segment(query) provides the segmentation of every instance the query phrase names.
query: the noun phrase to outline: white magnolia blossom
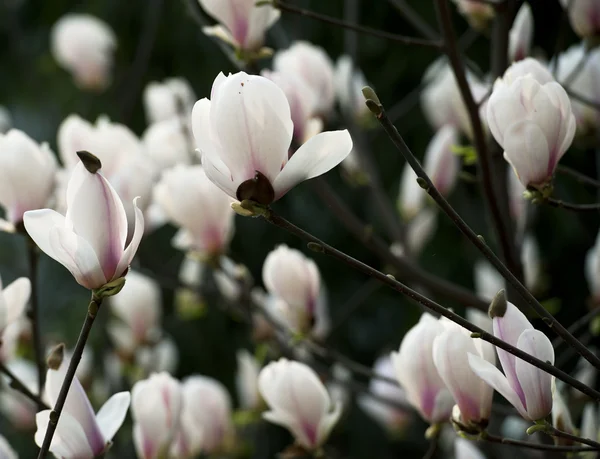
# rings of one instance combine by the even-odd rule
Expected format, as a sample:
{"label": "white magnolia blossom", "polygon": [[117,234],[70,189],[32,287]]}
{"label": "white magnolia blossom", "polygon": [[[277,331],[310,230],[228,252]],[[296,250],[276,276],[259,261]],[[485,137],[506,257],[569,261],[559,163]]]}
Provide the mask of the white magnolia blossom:
{"label": "white magnolia blossom", "polygon": [[182,382],[183,408],[181,416],[182,431],[178,442],[179,451],[187,451],[192,457],[201,451],[208,455],[216,454],[228,450],[234,434],[234,429],[232,421],[231,398],[227,390],[218,380],[204,376],[194,375],[187,378]]}
{"label": "white magnolia blossom", "polygon": [[261,74],[275,83],[282,89],[286,96],[290,106],[290,112],[294,128],[294,132],[293,137],[296,143],[301,145],[322,131],[323,127],[323,123],[321,119],[316,116],[319,100],[318,96],[299,75],[291,72],[278,72],[265,70]]}
{"label": "white magnolia blossom", "polygon": [[[36,404],[29,398],[20,392],[10,387],[10,382],[7,377],[1,386],[0,397],[0,411],[13,426],[20,430],[31,430],[35,425],[35,419],[38,408]],[[6,367],[34,394],[38,394],[38,378],[37,367],[30,361],[20,358],[15,358],[5,363]],[[4,457],[0,453],[0,458]]]}
{"label": "white magnolia blossom", "polygon": [[505,159],[510,163],[523,185],[543,188],[551,179],[557,164],[571,144],[575,133],[576,124],[569,99],[564,89],[556,82],[541,83],[530,73],[507,81],[501,78],[497,80],[487,105],[487,117],[490,129],[497,142],[503,147]]}
{"label": "white magnolia blossom", "polygon": [[[568,404],[567,403],[562,392],[558,386],[552,389],[553,405],[551,414],[553,426],[562,431],[573,435],[577,435],[577,431],[573,422]],[[561,439],[557,439],[559,444],[567,444]]]}
{"label": "white magnolia blossom", "polygon": [[183,404],[181,384],[167,373],[154,373],[147,379],[138,382],[133,386],[131,394],[131,409],[134,422],[133,437],[135,448],[139,459],[157,459],[165,457],[180,426],[180,417]]}
{"label": "white magnolia blossom", "polygon": [[454,445],[454,459],[485,459],[484,455],[474,444],[474,442],[462,437],[456,437]]}
{"label": "white magnolia blossom", "polygon": [[431,208],[424,208],[407,224],[406,233],[406,241],[410,254],[419,255],[425,246],[431,239],[434,235],[437,228],[438,220],[438,214],[437,209]]}
{"label": "white magnolia blossom", "polygon": [[297,75],[306,83],[316,100],[316,112],[322,116],[327,116],[333,109],[335,98],[334,65],[324,49],[309,42],[303,41],[295,41],[292,46],[275,54],[273,62],[275,71]]}
{"label": "white magnolia blossom", "polygon": [[[131,397],[129,392],[121,392],[114,395],[95,413],[85,392],[77,378],[74,378],[69,390],[63,410],[58,422],[49,451],[57,457],[65,459],[92,459],[100,455],[104,452],[123,423],[130,405]],[[70,361],[65,357],[57,370],[48,370],[45,387],[45,393],[50,406],[55,406],[61,388],[65,378]],[[37,413],[36,418],[37,430],[35,434],[35,441],[38,446],[42,445],[50,420],[50,409]]]}
{"label": "white magnolia blossom", "polygon": [[0,435],[0,458],[5,459],[18,459],[18,456],[16,452],[11,446],[7,440],[4,436]]}
{"label": "white magnolia blossom", "polygon": [[254,410],[259,409],[262,403],[258,387],[258,376],[261,370],[261,366],[254,356],[246,350],[238,350],[236,354],[237,362],[236,383],[236,387],[241,407],[247,410]]}
{"label": "white magnolia blossom", "polygon": [[144,229],[144,217],[134,201],[135,224],[130,242],[126,244],[128,229],[126,214],[122,202],[113,187],[99,171],[92,173],[87,170],[82,162],[75,167],[70,179],[67,191],[67,209],[65,217],[52,209],[28,211],[24,216],[24,224],[28,233],[41,250],[67,268],[79,284],[89,289],[97,289],[112,281],[124,276],[138,248]]}
{"label": "white magnolia blossom", "polygon": [[410,329],[404,336],[398,352],[392,352],[391,357],[395,370],[395,376],[401,386],[405,389],[408,401],[420,414],[425,420],[433,424],[449,420],[454,402],[452,396],[438,372],[435,365],[433,355],[434,339],[445,331],[444,325],[430,314],[424,313],[417,324]]}
{"label": "white magnolia blossom", "polygon": [[298,149],[288,161],[288,151],[292,140],[293,130],[289,104],[284,93],[275,83],[261,76],[253,76],[240,72],[228,77],[221,73],[215,79],[210,100],[205,98],[195,104],[192,114],[193,133],[201,154],[202,164],[208,177],[230,196],[239,200],[249,199],[266,205],[280,198],[298,183],[325,173],[341,162],[349,153],[352,147],[352,139],[347,131],[326,132],[316,135]]}
{"label": "white magnolia blossom", "polygon": [[461,14],[466,17],[470,25],[475,29],[482,30],[486,28],[489,21],[495,16],[494,6],[477,0],[453,0]]}
{"label": "white magnolia blossom", "polygon": [[410,164],[406,163],[401,176],[399,194],[397,202],[397,206],[400,213],[405,220],[409,221],[419,214],[426,204],[426,198],[427,194],[423,188],[418,184],[416,175]]}
{"label": "white magnolia blossom", "polygon": [[484,340],[471,338],[468,330],[448,320],[441,320],[445,330],[434,339],[432,351],[434,363],[439,375],[444,382],[454,398],[460,413],[460,419],[455,419],[465,425],[486,426],[491,413],[493,390],[488,384],[480,379],[471,369],[469,365],[469,354],[474,354],[495,366],[495,360],[494,346]]}
{"label": "white magnolia blossom", "polygon": [[51,197],[55,182],[56,161],[53,153],[45,143],[40,145],[20,130],[13,129],[4,134],[0,134],[0,206],[5,210],[5,220],[0,219],[0,228],[14,231],[16,225],[22,222],[24,212],[45,207],[48,203]]}
{"label": "white magnolia blossom", "polygon": [[99,90],[103,89],[110,83],[114,49],[117,45],[115,34],[105,22],[93,16],[85,14],[67,14],[54,24],[51,34],[51,48],[53,56],[59,65],[71,72],[77,85],[85,89]]}
{"label": "white magnolia blossom", "polygon": [[532,10],[529,4],[525,2],[523,3],[518,12],[509,33],[509,57],[511,61],[518,61],[523,59],[529,55],[533,38],[534,26]]}
{"label": "white magnolia blossom", "polygon": [[[358,402],[359,406],[383,427],[390,432],[395,432],[402,431],[410,421],[412,416],[410,410],[410,406],[407,400],[405,391],[399,386],[390,382],[377,378],[371,378],[369,385],[369,389],[368,393],[360,395]],[[389,355],[378,357],[373,366],[374,373],[380,376],[391,379],[395,379],[396,375],[393,363]],[[369,394],[388,400],[392,400],[397,403],[394,405],[370,396]],[[405,410],[398,406],[399,405],[405,405]]]}
{"label": "white magnolia blossom", "polygon": [[511,167],[507,167],[507,187],[509,202],[509,211],[515,225],[518,239],[521,239],[526,227],[529,204],[529,202],[524,195],[526,189],[512,169]]}
{"label": "white magnolia blossom", "polygon": [[26,316],[24,307],[22,314],[9,324],[9,325],[5,327],[0,337],[2,344],[0,347],[0,362],[7,362],[15,358],[19,357],[18,353],[20,345],[24,342],[30,342],[32,333],[31,321]]}
{"label": "white magnolia blossom", "polygon": [[568,8],[568,12],[571,25],[574,30],[580,37],[585,38],[589,37],[592,38],[596,36],[600,33],[600,23],[598,20],[600,13],[600,4],[595,0],[559,0],[565,10]]}
{"label": "white magnolia blossom", "polygon": [[183,78],[169,78],[161,82],[150,82],[144,89],[143,99],[146,116],[149,124],[172,119],[177,118],[187,117],[191,111],[196,98],[195,94],[188,81]]}
{"label": "white magnolia blossom", "polygon": [[214,184],[201,166],[190,166],[178,165],[173,168],[164,172],[159,183],[154,187],[154,200],[162,209],[169,220],[181,228],[173,240],[173,245],[177,248],[183,250],[193,250],[207,257],[215,256],[225,251],[233,235],[235,214],[231,207],[231,199]]}
{"label": "white magnolia blossom", "polygon": [[153,345],[143,346],[137,349],[135,356],[135,363],[143,370],[145,374],[160,373],[165,372],[171,374],[176,372],[179,362],[179,352],[176,344],[172,338],[168,336],[163,336],[159,342]]}
{"label": "white magnolia blossom", "polygon": [[25,308],[31,296],[31,283],[28,278],[22,277],[17,279],[4,288],[0,278],[0,338],[8,326],[17,321],[24,315]]}
{"label": "white magnolia blossom", "polygon": [[321,277],[316,263],[301,252],[284,245],[280,245],[268,254],[264,262],[262,272],[263,283],[270,294],[283,301],[277,303],[271,311],[278,318],[295,331],[303,333],[328,328],[329,320],[325,299],[321,294]]}
{"label": "white magnolia blossom", "polygon": [[352,371],[338,362],[333,364],[331,371],[331,377],[326,384],[326,388],[329,394],[333,404],[341,406],[342,413],[346,412],[350,407],[352,393],[347,384],[351,384],[353,377]]}
{"label": "white magnolia blossom", "polygon": [[124,333],[125,337],[117,339],[116,345],[120,342],[131,342],[133,349],[147,343],[153,344],[157,342],[161,332],[162,302],[160,286],[155,280],[132,269],[127,275],[127,280],[119,294],[111,297],[109,301],[112,313],[118,318],[120,322],[109,324],[108,330],[111,335]]}
{"label": "white magnolia blossom", "polygon": [[534,291],[540,287],[542,280],[542,275],[543,273],[538,244],[533,235],[529,234],[524,237],[521,248],[521,262],[523,267],[524,281],[525,284],[528,289]]}
{"label": "white magnolia blossom", "polygon": [[194,156],[189,130],[184,121],[178,118],[172,118],[153,123],[147,128],[142,137],[142,143],[146,154],[154,163],[159,170],[166,170],[178,164],[189,164]]}
{"label": "white magnolia blossom", "polygon": [[[553,377],[549,374],[497,347],[496,349],[504,374],[493,364],[474,354],[469,354],[469,362],[471,369],[512,404],[524,419],[534,421],[544,419],[552,410],[552,393]],[[498,305],[492,305],[490,315],[493,315],[493,332],[496,337],[541,360],[547,362],[554,363],[554,350],[550,341],[542,332],[535,330],[523,313],[516,306],[509,302],[498,301]]]}
{"label": "white magnolia blossom", "polygon": [[555,81],[555,80],[547,65],[531,57],[527,57],[517,62],[512,63],[507,69],[504,74],[500,79],[504,84],[509,85],[516,81],[520,77],[530,75],[541,84],[549,83]]}
{"label": "white magnolia blossom", "polygon": [[366,105],[362,90],[368,84],[364,75],[360,69],[355,68],[351,57],[347,55],[339,57],[336,64],[334,78],[336,95],[342,110],[351,117],[359,121],[364,117],[371,115],[370,111]]}
{"label": "white magnolia blossom", "polygon": [[220,25],[202,28],[205,34],[215,36],[236,47],[248,51],[258,51],[264,43],[266,32],[280,17],[280,11],[271,5],[257,6],[255,0],[235,0],[226,2],[222,0],[199,0],[204,10],[218,21]]}
{"label": "white magnolia blossom", "polygon": [[448,196],[454,187],[458,178],[458,174],[460,169],[460,159],[452,152],[452,147],[458,143],[458,132],[452,125],[445,125],[438,130],[429,143],[425,152],[423,163],[423,168],[432,181],[434,185],[442,195]]}
{"label": "white magnolia blossom", "polygon": [[333,403],[325,387],[315,372],[309,367],[302,363],[283,358],[275,362],[272,362],[263,369],[259,376],[259,389],[270,410],[262,414],[267,421],[283,426],[288,429],[299,445],[310,451],[316,450],[325,443],[341,414],[341,405]]}

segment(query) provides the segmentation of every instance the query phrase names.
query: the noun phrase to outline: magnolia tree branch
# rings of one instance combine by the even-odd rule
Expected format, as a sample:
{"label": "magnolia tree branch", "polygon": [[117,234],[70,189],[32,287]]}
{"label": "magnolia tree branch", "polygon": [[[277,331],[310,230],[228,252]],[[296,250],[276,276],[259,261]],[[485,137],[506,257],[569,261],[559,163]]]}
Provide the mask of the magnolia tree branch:
{"label": "magnolia tree branch", "polygon": [[34,358],[38,374],[38,396],[42,397],[46,374],[46,368],[44,360],[44,355],[41,331],[40,329],[38,287],[38,280],[37,273],[38,269],[39,253],[38,248],[34,241],[26,234],[26,240],[29,263],[29,274],[31,285],[30,307],[28,311],[28,316],[30,320],[32,328],[32,335]]}
{"label": "magnolia tree branch", "polygon": [[464,103],[466,107],[473,132],[474,145],[478,155],[481,185],[490,214],[503,257],[511,271],[515,273],[517,277],[521,277],[520,261],[515,249],[513,233],[511,229],[511,221],[503,211],[501,207],[502,197],[498,193],[494,184],[492,159],[491,152],[487,146],[486,139],[479,113],[479,107],[473,97],[466,75],[452,23],[448,0],[436,0],[436,9],[445,44],[445,51],[451,66]]}
{"label": "magnolia tree branch", "polygon": [[41,397],[31,392],[23,382],[7,367],[4,363],[0,362],[0,373],[4,374],[9,380],[9,384],[11,388],[19,392],[26,397],[32,401],[37,405],[39,410],[50,409],[50,408],[41,398]]}
{"label": "magnolia tree branch", "polygon": [[38,455],[38,459],[44,459],[48,453],[51,443],[71,386],[75,377],[76,371],[82,357],[83,352],[92,327],[102,302],[102,297],[93,292],[91,300],[89,304],[87,314],[79,336],[74,349],[65,378],[60,389],[56,403],[50,414],[47,430],[40,450]]}
{"label": "magnolia tree branch", "polygon": [[577,380],[549,363],[536,358],[529,354],[509,344],[478,327],[459,315],[444,307],[398,281],[392,275],[387,275],[359,261],[327,244],[281,217],[270,209],[263,208],[251,202],[243,201],[242,206],[254,210],[256,215],[260,215],[270,223],[294,235],[307,242],[310,249],[330,256],[345,264],[353,269],[377,280],[396,291],[416,301],[435,314],[443,316],[472,332],[472,338],[480,338],[502,349],[532,365],[550,374],[586,395],[600,402],[600,393]]}
{"label": "magnolia tree branch", "polygon": [[553,437],[566,439],[571,441],[576,442],[590,446],[596,451],[600,451],[600,443],[596,441],[589,439],[577,436],[557,429],[548,423],[546,423],[544,429],[540,431],[549,435]]}
{"label": "magnolia tree branch", "polygon": [[491,443],[500,444],[541,451],[566,452],[574,452],[597,451],[597,448],[588,446],[575,446],[557,445],[537,444],[532,442],[522,441],[497,436],[484,432],[478,437],[478,440]]}
{"label": "magnolia tree branch", "polygon": [[562,165],[558,164],[556,170],[557,172],[563,175],[571,177],[581,183],[593,187],[600,188],[600,181],[599,181],[580,172],[567,166]]}
{"label": "magnolia tree branch", "polygon": [[547,198],[539,202],[541,203],[545,203],[553,207],[560,208],[571,211],[578,212],[597,212],[600,208],[600,203],[582,204],[575,204],[563,201],[558,199],[552,198]]}
{"label": "magnolia tree branch", "polygon": [[[481,236],[477,235],[446,200],[436,188],[433,183],[386,114],[384,108],[378,100],[376,101],[371,98],[367,100],[367,104],[391,139],[394,144],[403,155],[416,173],[419,183],[457,227],[490,262],[514,289],[544,321],[558,335],[594,366],[600,370],[600,359],[589,349],[580,342],[545,309],[534,296],[519,280],[491,249],[485,242]],[[369,97],[378,98],[369,87],[369,91],[365,91]]]}

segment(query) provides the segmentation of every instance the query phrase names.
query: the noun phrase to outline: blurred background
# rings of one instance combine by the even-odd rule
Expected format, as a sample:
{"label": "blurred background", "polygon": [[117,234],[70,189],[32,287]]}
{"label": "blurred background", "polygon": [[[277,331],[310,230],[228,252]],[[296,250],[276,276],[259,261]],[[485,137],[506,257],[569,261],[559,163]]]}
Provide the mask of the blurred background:
{"label": "blurred background", "polygon": [[[0,0],[0,103],[9,111],[13,125],[38,141],[47,141],[56,152],[56,128],[72,112],[92,122],[101,114],[128,126],[140,136],[147,126],[141,95],[147,83],[175,76],[188,79],[198,98],[207,97],[217,72],[237,72],[217,44],[202,33],[200,20],[213,23],[194,0],[88,0]],[[417,321],[421,311],[405,298],[369,282],[365,277],[324,256],[312,253],[298,240],[258,219],[236,217],[236,231],[229,257],[246,265],[259,285],[264,257],[280,242],[302,250],[317,262],[326,286],[334,330],[325,343],[369,368],[378,356],[396,350],[406,330]],[[354,39],[339,28],[285,12],[279,22],[270,30],[267,44],[275,50],[287,47],[296,40],[306,40],[325,48],[332,60],[349,52],[394,118],[397,127],[415,154],[420,158],[433,134],[420,109],[419,90],[425,69],[439,56],[433,49],[410,47],[363,34]],[[164,328],[177,344],[179,358],[176,377],[197,373],[214,377],[225,384],[235,399],[236,349],[253,347],[247,325],[224,311],[221,299],[207,292],[204,311],[197,317],[183,317],[174,306],[174,287],[183,254],[170,247],[175,228],[166,225],[143,239],[136,266],[160,280],[164,304]],[[583,272],[585,253],[593,246],[598,230],[598,213],[575,214],[559,209],[536,207],[529,223],[538,243],[544,282],[538,296],[566,326],[588,311],[590,294]],[[50,29],[60,17],[69,12],[90,13],[110,24],[118,39],[112,83],[105,92],[82,92],[52,58],[49,45]],[[403,431],[392,437],[354,403],[330,439],[334,457],[371,458],[422,457],[429,446],[423,436],[426,425],[414,414]],[[38,279],[43,333],[49,343],[63,341],[69,346],[74,346],[89,297],[64,268],[42,254]],[[382,263],[348,234],[306,182],[274,204],[279,213],[326,242],[377,268]],[[474,264],[481,256],[442,214],[438,217],[438,228],[417,259],[424,270],[472,289]],[[557,1],[531,0],[535,21],[534,55],[548,56],[576,41]],[[396,201],[404,160],[378,125],[364,131],[371,158],[376,162],[384,190],[392,203]],[[470,225],[496,248],[478,184],[473,180],[475,168],[466,166],[450,201]],[[358,23],[404,35],[419,36],[389,0],[358,1]],[[337,167],[325,177],[360,218],[371,223],[376,233],[385,234],[382,219],[365,188],[346,181]],[[28,272],[24,241],[17,235],[0,233],[0,273],[5,284]],[[490,67],[489,36],[469,30],[465,19],[455,13],[454,24],[469,59],[475,63],[484,79]],[[291,439],[284,430],[262,422],[257,428],[248,457],[274,457]],[[598,200],[594,190],[562,175],[556,180],[556,194],[569,202],[589,203]],[[561,162],[595,177],[598,159],[594,146],[574,146]],[[34,457],[33,432],[16,430],[6,418],[0,418],[0,430],[25,458]],[[341,19],[349,14],[345,0],[297,0],[292,4]],[[129,426],[121,430],[108,457],[134,457]],[[437,31],[432,1],[412,0],[406,1]],[[100,325],[92,332],[91,347],[99,350],[108,344]],[[509,448],[482,446],[493,458],[520,454]],[[437,296],[435,300],[463,314],[465,306]],[[571,353],[561,364],[570,371],[577,361]],[[366,298],[348,315],[348,307],[366,292]],[[328,129],[344,125],[340,117],[329,122]],[[259,68],[271,68],[270,59],[260,60]],[[539,320],[533,323],[552,335]],[[93,370],[103,372],[100,363]]]}

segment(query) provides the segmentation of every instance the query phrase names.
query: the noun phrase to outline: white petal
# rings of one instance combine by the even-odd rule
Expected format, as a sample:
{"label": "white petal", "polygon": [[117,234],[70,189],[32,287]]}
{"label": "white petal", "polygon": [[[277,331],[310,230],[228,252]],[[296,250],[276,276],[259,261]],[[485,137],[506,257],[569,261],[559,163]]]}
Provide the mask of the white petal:
{"label": "white petal", "polygon": [[50,243],[49,234],[51,227],[66,227],[65,217],[54,210],[48,209],[41,209],[25,212],[23,220],[25,228],[29,235],[42,251],[52,258],[59,262]]}
{"label": "white petal", "polygon": [[31,284],[30,280],[24,277],[22,277],[17,279],[2,290],[1,293],[4,297],[4,299],[8,313],[7,318],[7,322],[10,323],[19,318],[22,314],[30,298],[31,292]]}
{"label": "white petal", "polygon": [[[532,420],[536,421],[544,418],[552,411],[552,381],[553,377],[549,374],[518,358],[516,364],[516,372],[526,400],[527,412]],[[554,350],[550,341],[543,333],[538,330],[531,329],[523,332],[519,340],[517,347],[527,353],[545,362],[554,363]]]}
{"label": "white petal", "polygon": [[352,140],[350,135],[347,130],[320,133],[310,139],[298,149],[282,170],[275,180],[274,185],[276,200],[281,197],[294,186],[303,181],[326,173],[346,158],[352,149]]}
{"label": "white petal", "polygon": [[522,120],[509,126],[505,132],[504,147],[504,157],[511,165],[524,186],[539,184],[550,178],[554,169],[549,170],[550,151],[548,143],[543,131],[535,122],[528,120]]}
{"label": "white petal", "polygon": [[[59,420],[49,451],[59,458],[70,459],[94,459],[94,453],[89,445],[85,434],[81,426],[74,417],[67,412],[63,412]],[[37,445],[41,447],[45,435],[48,427],[49,421],[50,410],[45,410],[37,413],[36,418],[37,430],[34,438]]]}
{"label": "white petal", "polygon": [[96,421],[104,439],[106,442],[110,442],[123,423],[130,405],[131,397],[129,392],[119,392],[121,393],[114,394],[100,409],[96,416]]}
{"label": "white petal", "polygon": [[524,406],[516,392],[510,385],[507,379],[500,371],[497,367],[475,354],[469,354],[468,357],[470,367],[477,375],[498,392],[518,410],[521,415],[528,420],[530,419]]}
{"label": "white petal", "polygon": [[237,189],[241,181],[234,181],[231,174],[227,168],[219,158],[214,158],[207,155],[203,155],[202,160],[202,165],[208,178],[225,193],[236,200]]}
{"label": "white petal", "polygon": [[125,248],[119,261],[113,277],[111,280],[115,279],[122,275],[126,271],[137,251],[143,235],[144,233],[144,217],[142,211],[138,208],[137,201],[141,198],[137,197],[133,201],[133,206],[135,214],[135,224],[133,235],[129,245]]}

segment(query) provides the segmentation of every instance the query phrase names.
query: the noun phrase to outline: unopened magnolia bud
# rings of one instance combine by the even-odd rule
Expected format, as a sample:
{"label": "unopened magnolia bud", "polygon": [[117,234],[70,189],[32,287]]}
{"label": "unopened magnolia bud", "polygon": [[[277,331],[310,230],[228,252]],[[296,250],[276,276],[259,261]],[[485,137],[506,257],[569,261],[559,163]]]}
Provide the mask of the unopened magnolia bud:
{"label": "unopened magnolia bud", "polygon": [[500,317],[504,317],[507,309],[507,302],[504,288],[503,290],[502,288],[495,296],[490,305],[488,312],[490,318]]}
{"label": "unopened magnolia bud", "polygon": [[47,365],[49,369],[54,370],[58,370],[63,361],[64,355],[64,351],[65,347],[64,343],[60,343],[53,348],[50,352],[47,359]]}
{"label": "unopened magnolia bud", "polygon": [[102,165],[100,159],[88,151],[83,150],[76,153],[85,167],[90,173],[94,174],[101,169]]}

